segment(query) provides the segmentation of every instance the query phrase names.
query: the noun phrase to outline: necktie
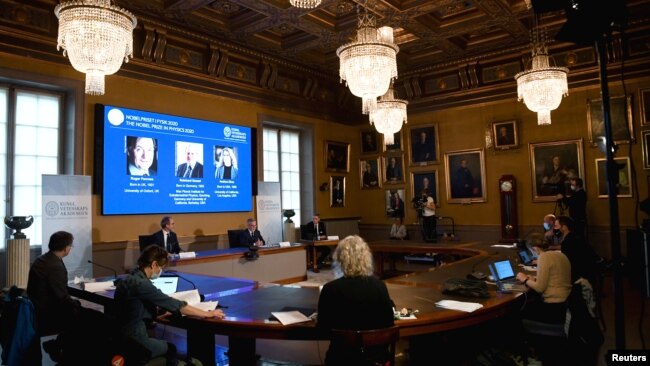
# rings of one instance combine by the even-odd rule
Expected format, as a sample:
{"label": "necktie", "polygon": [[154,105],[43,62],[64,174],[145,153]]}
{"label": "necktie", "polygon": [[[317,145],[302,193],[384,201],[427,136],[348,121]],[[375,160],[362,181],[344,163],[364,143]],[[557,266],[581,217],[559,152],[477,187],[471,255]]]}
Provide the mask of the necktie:
{"label": "necktie", "polygon": [[191,173],[192,167],[188,165],[187,169],[185,173],[184,177],[186,177],[186,178],[191,176]]}
{"label": "necktie", "polygon": [[316,223],[315,230],[316,235],[319,235],[318,223],[317,225]]}

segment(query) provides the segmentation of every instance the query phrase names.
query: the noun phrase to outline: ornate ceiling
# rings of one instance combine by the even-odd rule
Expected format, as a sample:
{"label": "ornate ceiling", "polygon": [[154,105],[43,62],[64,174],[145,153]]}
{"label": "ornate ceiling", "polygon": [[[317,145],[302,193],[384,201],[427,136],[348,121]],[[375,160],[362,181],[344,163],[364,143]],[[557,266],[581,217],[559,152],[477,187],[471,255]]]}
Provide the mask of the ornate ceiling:
{"label": "ornate ceiling", "polygon": [[[516,85],[513,76],[524,69],[530,54],[529,42],[533,16],[523,0],[324,0],[317,9],[292,8],[288,0],[113,0],[116,4],[133,12],[138,17],[138,26],[134,33],[134,60],[121,69],[122,74],[277,106],[288,107],[340,121],[361,120],[359,101],[339,82],[337,48],[356,36],[358,2],[376,14],[378,26],[388,25],[394,28],[395,41],[399,46],[397,92],[409,100],[409,111],[427,110],[509,96],[515,97]],[[56,28],[58,23],[52,12],[57,0],[0,0],[0,37],[0,51],[23,53],[28,56],[67,62],[56,50]],[[623,54],[631,58],[625,65],[634,68],[634,57],[646,60],[650,57],[650,0],[627,0],[629,41],[624,47],[619,40],[610,45],[609,62],[620,62]],[[551,41],[551,54],[556,64],[570,67],[569,83],[579,86],[597,80],[597,61],[593,47]],[[565,22],[564,10],[543,13],[539,20],[551,39]]]}

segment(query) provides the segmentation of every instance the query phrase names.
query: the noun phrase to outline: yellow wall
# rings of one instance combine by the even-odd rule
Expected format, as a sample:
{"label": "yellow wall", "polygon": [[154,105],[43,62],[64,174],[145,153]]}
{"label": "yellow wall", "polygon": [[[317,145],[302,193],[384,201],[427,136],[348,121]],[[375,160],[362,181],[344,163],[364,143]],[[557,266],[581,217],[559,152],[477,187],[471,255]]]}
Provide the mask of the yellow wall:
{"label": "yellow wall", "polygon": [[[500,223],[500,210],[498,180],[502,175],[511,174],[515,176],[517,183],[518,216],[520,225],[541,225],[544,214],[553,213],[555,202],[533,203],[532,196],[529,144],[533,143],[583,139],[583,160],[585,172],[585,187],[588,194],[588,217],[591,225],[609,227],[608,199],[597,197],[595,159],[605,157],[598,148],[589,146],[587,125],[587,100],[601,98],[598,85],[591,88],[570,91],[570,95],[563,100],[559,108],[551,113],[552,121],[551,126],[538,126],[536,114],[528,110],[523,103],[517,101],[514,96],[510,99],[495,103],[409,115],[409,121],[402,133],[408,136],[411,128],[434,122],[438,123],[439,129],[440,163],[426,167],[414,167],[416,171],[438,169],[439,208],[436,214],[453,217],[457,225],[494,225]],[[446,196],[444,156],[445,152],[484,148],[486,172],[487,202],[467,205],[446,203]],[[635,226],[634,214],[636,201],[640,196],[643,201],[648,195],[647,171],[643,168],[638,89],[650,87],[650,80],[626,82],[627,94],[634,94],[632,101],[634,134],[637,143],[621,145],[616,157],[630,156],[637,175],[639,194],[635,193],[633,198],[619,198],[620,225],[625,226]],[[386,224],[391,220],[386,218],[383,191],[392,187],[406,189],[407,194],[406,223],[416,222],[416,212],[408,204],[413,197],[408,183],[397,185],[383,185],[382,192],[363,190],[360,195],[364,205],[360,207],[360,215],[365,223]],[[518,120],[520,148],[503,151],[485,148],[485,130],[494,122]],[[613,83],[610,87],[610,96],[624,95],[621,83]],[[406,168],[406,179],[413,168]],[[407,152],[404,159],[407,166],[409,160]],[[641,212],[639,221],[647,216]],[[408,147],[409,143],[407,138],[404,145]]]}
{"label": "yellow wall", "polygon": [[[582,90],[570,90],[570,95],[564,99],[558,110],[552,112],[553,125],[549,126],[537,126],[535,115],[513,97],[503,102],[409,115],[409,122],[404,131],[403,147],[408,147],[408,130],[416,126],[436,122],[439,127],[440,163],[426,169],[438,169],[439,215],[454,217],[456,225],[499,225],[499,198],[497,182],[502,174],[512,174],[517,178],[519,222],[523,225],[540,225],[542,215],[553,211],[554,203],[533,203],[528,143],[568,140],[583,138],[586,188],[589,196],[588,213],[592,225],[609,226],[607,199],[596,198],[594,158],[603,157],[597,149],[589,146],[587,134],[586,101],[591,98],[599,98],[599,89],[595,87]],[[360,126],[350,127],[309,117],[299,116],[253,104],[113,75],[106,78],[106,95],[97,97],[85,96],[84,119],[85,123],[83,157],[83,174],[92,175],[94,142],[93,117],[95,103],[112,104],[131,108],[257,127],[260,114],[283,121],[296,121],[312,126],[314,133],[314,180],[315,208],[324,218],[361,217],[363,223],[384,224],[389,222],[385,215],[384,190],[393,187],[406,189],[407,214],[406,223],[416,221],[415,212],[408,204],[412,197],[409,183],[396,185],[385,185],[379,190],[360,190],[359,183],[360,130],[368,128],[366,116]],[[485,150],[487,202],[468,205],[446,203],[444,152],[485,147],[485,129],[494,121],[518,120],[520,148],[507,151]],[[95,243],[137,239],[137,235],[157,231],[160,215],[102,216],[99,196],[93,196],[93,239]],[[324,144],[327,140],[351,143],[350,170],[346,175],[346,208],[329,208],[329,193],[319,191],[318,187],[336,173],[324,172]],[[224,214],[193,214],[175,215],[177,233],[182,236],[223,234],[229,228],[242,226],[251,213],[228,213]],[[626,83],[628,94],[633,92],[634,126],[637,143],[632,145],[633,164],[638,174],[639,192],[632,198],[620,198],[621,225],[634,225],[635,200],[648,197],[646,173],[643,169],[639,127],[638,88],[650,87],[650,80]],[[70,79],[83,80],[83,75],[69,67],[3,54],[0,58],[0,67]],[[623,94],[622,86],[617,82],[611,86],[611,96]],[[628,156],[627,149],[630,145],[623,145],[617,156]],[[405,177],[410,178],[410,168],[406,168]],[[409,159],[406,153],[404,161],[407,166]]]}

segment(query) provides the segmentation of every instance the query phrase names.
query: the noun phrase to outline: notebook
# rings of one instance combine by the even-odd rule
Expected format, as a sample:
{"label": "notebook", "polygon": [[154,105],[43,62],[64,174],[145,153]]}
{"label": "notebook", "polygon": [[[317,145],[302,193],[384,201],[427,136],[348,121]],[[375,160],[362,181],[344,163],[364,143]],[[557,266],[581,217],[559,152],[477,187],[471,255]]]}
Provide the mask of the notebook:
{"label": "notebook", "polygon": [[179,277],[173,276],[168,276],[170,277],[164,276],[166,277],[160,277],[156,279],[151,280],[154,286],[162,291],[163,293],[168,295],[177,292],[177,288],[178,282]]}
{"label": "notebook", "polygon": [[523,284],[517,283],[514,271],[510,262],[508,259],[489,263],[489,267],[491,274],[497,285],[498,291],[506,293],[511,292],[523,292],[527,291],[526,287]]}

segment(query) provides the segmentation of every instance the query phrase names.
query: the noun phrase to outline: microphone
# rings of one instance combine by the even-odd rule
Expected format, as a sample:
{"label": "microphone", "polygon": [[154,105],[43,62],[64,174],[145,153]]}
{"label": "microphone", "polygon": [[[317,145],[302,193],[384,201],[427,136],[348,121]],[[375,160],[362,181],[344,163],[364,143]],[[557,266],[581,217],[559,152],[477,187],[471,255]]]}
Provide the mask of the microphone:
{"label": "microphone", "polygon": [[115,280],[119,276],[117,275],[117,271],[116,271],[112,268],[111,267],[100,264],[91,260],[86,261],[91,264],[95,265],[102,268],[107,269],[113,272]]}
{"label": "microphone", "polygon": [[[178,277],[184,280],[192,285],[193,289],[198,291],[196,284],[194,282],[183,276],[178,272],[174,270],[167,270],[164,272],[172,273],[176,275]],[[203,302],[205,298],[205,296],[199,292],[199,297],[200,295],[201,302]]]}
{"label": "microphone", "polygon": [[467,275],[467,278],[470,279],[481,280],[485,280],[488,276],[488,275],[481,272],[476,272],[476,269],[477,265],[483,262],[494,255],[494,253],[483,257],[478,260],[473,264],[472,268],[471,273]]}

